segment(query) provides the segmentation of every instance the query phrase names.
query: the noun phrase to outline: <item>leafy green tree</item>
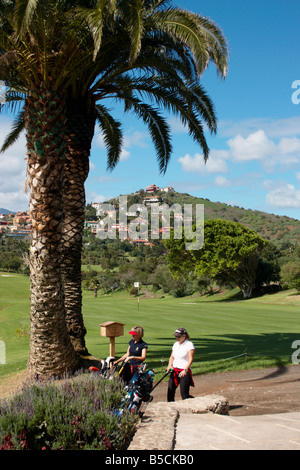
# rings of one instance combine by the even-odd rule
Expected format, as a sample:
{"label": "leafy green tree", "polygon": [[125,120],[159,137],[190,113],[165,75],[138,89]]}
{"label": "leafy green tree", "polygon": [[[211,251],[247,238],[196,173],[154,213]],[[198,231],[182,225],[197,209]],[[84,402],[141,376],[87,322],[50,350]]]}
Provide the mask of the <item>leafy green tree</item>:
{"label": "leafy green tree", "polygon": [[207,275],[216,279],[220,277],[238,286],[242,291],[245,299],[251,297],[255,282],[256,271],[260,257],[260,253],[267,242],[254,232],[238,223],[217,219],[206,221],[204,225],[204,246],[199,250],[186,250],[185,246],[186,240],[184,239],[178,240],[174,239],[166,240],[165,243],[169,251],[167,257],[170,269],[173,274],[177,276],[183,276],[187,273],[194,271],[200,278]]}
{"label": "leafy green tree", "polygon": [[282,282],[290,288],[294,288],[300,291],[300,266],[299,262],[295,261],[290,261],[281,267],[281,278]]}
{"label": "leafy green tree", "polygon": [[264,284],[269,285],[272,283],[278,283],[280,280],[280,267],[278,261],[279,256],[280,258],[280,252],[278,248],[272,243],[268,242],[262,250],[261,255],[256,272],[255,287],[258,288],[262,287]]}

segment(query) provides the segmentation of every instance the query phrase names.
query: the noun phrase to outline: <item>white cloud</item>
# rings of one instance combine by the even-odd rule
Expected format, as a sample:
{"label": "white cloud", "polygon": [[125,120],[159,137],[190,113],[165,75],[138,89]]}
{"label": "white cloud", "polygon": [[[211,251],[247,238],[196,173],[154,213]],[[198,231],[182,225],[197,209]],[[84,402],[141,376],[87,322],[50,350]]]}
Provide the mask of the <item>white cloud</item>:
{"label": "white cloud", "polygon": [[104,137],[103,133],[99,133],[99,132],[94,135],[94,140],[95,146],[99,148],[103,148],[103,150],[106,146],[105,147]]}
{"label": "white cloud", "polygon": [[222,176],[218,176],[215,178],[215,182],[216,186],[223,187],[227,187],[231,186],[231,184],[229,180],[226,177]]}
{"label": "white cloud", "polygon": [[177,117],[175,116],[173,116],[169,118],[168,123],[170,125],[172,134],[185,133],[189,132],[188,131],[188,127],[183,124],[181,120]]}
{"label": "white cloud", "polygon": [[295,137],[293,138],[287,138],[285,137],[280,140],[278,144],[278,148],[281,154],[287,154],[285,153],[291,154],[291,153],[295,154],[300,155],[300,139]]}
{"label": "white cloud", "polygon": [[[23,133],[18,140],[3,154],[0,155],[0,207],[13,211],[22,210],[28,210],[28,195],[24,193],[24,184],[26,177],[26,143],[25,136]],[[11,121],[2,118],[0,121],[0,146],[2,146],[5,138],[11,130]]]}
{"label": "white cloud", "polygon": [[255,118],[242,120],[237,122],[226,120],[220,121],[218,127],[218,134],[223,137],[234,137],[237,135],[241,135],[246,138],[250,134],[255,132],[259,129],[263,130],[269,138],[279,138],[300,135],[300,116],[295,116],[290,118],[277,119],[265,118]]}
{"label": "white cloud", "polygon": [[130,155],[130,152],[124,148],[123,148],[120,155],[120,161],[124,161],[128,159]]}
{"label": "white cloud", "polygon": [[[131,154],[128,149],[133,147],[146,148],[148,147],[147,139],[149,138],[149,134],[138,131],[134,131],[125,135],[123,140],[123,144],[120,156],[120,161],[128,160]],[[106,149],[103,133],[99,132],[95,134],[94,140],[95,146],[102,149]]]}
{"label": "white cloud", "polygon": [[109,199],[110,198],[97,193],[96,191],[91,191],[87,190],[86,195],[86,201],[88,204],[91,203],[101,203]]}
{"label": "white cloud", "polygon": [[29,210],[29,194],[26,194],[23,190],[23,189],[18,190],[20,191],[14,191],[4,192],[0,191],[0,207],[11,211],[16,212],[20,210],[25,211]]}
{"label": "white cloud", "polygon": [[235,161],[239,162],[243,162],[253,160],[261,160],[271,156],[276,152],[276,147],[275,143],[268,138],[263,130],[258,130],[245,138],[239,135],[232,139],[228,139],[227,143],[231,151],[231,155]]}
{"label": "white cloud", "polygon": [[205,173],[223,173],[227,172],[227,164],[230,160],[236,164],[256,161],[260,163],[265,171],[272,172],[275,170],[276,166],[280,166],[282,170],[287,170],[300,162],[300,138],[296,137],[283,137],[277,141],[270,139],[266,134],[264,130],[260,129],[244,137],[240,134],[226,141],[228,148],[223,150],[211,150],[207,164],[204,166],[202,155],[196,153],[193,157],[187,154],[177,160],[182,164],[183,170],[187,172]]}
{"label": "white cloud", "polygon": [[266,203],[272,206],[284,208],[300,208],[300,190],[296,189],[294,185],[287,183],[281,183],[279,186],[269,192],[266,197]]}
{"label": "white cloud", "polygon": [[203,155],[196,153],[193,157],[187,153],[184,157],[181,157],[177,160],[181,163],[183,171],[187,172],[200,173],[227,173],[227,165],[225,160],[228,156],[228,152],[223,150],[211,150],[209,158],[205,164],[203,159]]}
{"label": "white cloud", "polygon": [[130,134],[125,134],[123,144],[125,149],[135,146],[142,148],[144,148],[148,147],[147,139],[149,138],[149,134],[148,133],[137,131],[135,131]]}

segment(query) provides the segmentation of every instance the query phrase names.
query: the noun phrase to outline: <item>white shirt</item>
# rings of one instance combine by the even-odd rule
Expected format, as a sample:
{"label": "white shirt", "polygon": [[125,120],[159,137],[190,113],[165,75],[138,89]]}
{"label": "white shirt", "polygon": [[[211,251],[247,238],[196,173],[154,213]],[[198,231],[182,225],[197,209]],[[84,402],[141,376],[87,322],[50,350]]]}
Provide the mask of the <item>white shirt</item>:
{"label": "white shirt", "polygon": [[183,369],[185,369],[189,361],[189,351],[195,349],[193,343],[190,341],[186,339],[181,345],[179,342],[174,343],[172,350],[172,354],[174,358],[173,365],[174,368]]}

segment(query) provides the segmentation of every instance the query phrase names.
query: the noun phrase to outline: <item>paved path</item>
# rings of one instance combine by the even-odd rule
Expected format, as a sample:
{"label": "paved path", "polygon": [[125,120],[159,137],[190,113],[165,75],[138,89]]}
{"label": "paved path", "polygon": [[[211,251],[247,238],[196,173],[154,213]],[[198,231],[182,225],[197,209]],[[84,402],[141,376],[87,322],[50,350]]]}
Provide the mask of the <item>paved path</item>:
{"label": "paved path", "polygon": [[253,416],[236,416],[222,415],[210,413],[202,414],[181,414],[177,423],[175,439],[175,446],[174,450],[284,450],[300,450],[300,412],[288,412],[290,413],[273,414]]}

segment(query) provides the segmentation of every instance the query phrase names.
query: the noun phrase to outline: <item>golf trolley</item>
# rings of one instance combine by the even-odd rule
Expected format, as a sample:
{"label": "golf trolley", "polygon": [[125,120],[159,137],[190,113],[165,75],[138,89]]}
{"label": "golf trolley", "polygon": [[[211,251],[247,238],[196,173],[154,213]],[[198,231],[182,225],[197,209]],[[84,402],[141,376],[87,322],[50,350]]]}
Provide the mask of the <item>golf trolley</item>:
{"label": "golf trolley", "polygon": [[[140,413],[140,409],[143,402],[146,403],[150,403],[153,399],[152,392],[166,376],[170,372],[166,372],[160,380],[153,387],[153,381],[155,374],[154,369],[147,369],[147,364],[142,364],[133,374],[132,378],[127,385],[125,385],[124,389],[127,392],[119,407],[114,413],[119,417],[124,413],[124,410],[129,410],[132,414],[136,414]],[[119,375],[122,370],[122,365],[119,373]]]}
{"label": "golf trolley", "polygon": [[[131,379],[124,387],[126,394],[119,406],[115,411],[116,417],[121,417],[125,410],[129,411],[133,414],[139,414],[142,403],[150,403],[153,399],[152,392],[159,384],[171,371],[166,372],[157,383],[153,387],[153,381],[155,374],[154,369],[147,369],[147,364],[145,363],[136,369],[133,374]],[[118,366],[112,368],[111,364],[114,358],[110,356],[105,361],[101,361],[100,368],[92,367],[89,368],[90,371],[99,373],[103,378],[112,378]],[[123,360],[118,373],[118,378],[121,374],[126,362]]]}

